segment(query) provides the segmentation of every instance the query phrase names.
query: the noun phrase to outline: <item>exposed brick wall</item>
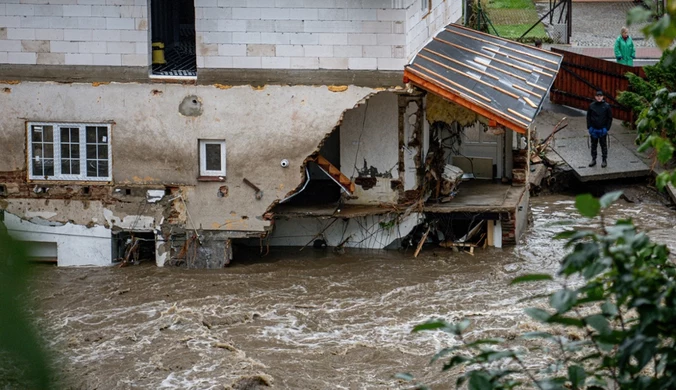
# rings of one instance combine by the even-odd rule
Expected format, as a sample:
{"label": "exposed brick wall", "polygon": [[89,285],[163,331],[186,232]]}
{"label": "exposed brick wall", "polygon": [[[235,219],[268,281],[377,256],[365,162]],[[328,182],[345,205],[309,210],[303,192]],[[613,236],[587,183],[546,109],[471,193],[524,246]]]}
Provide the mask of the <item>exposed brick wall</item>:
{"label": "exposed brick wall", "polygon": [[514,212],[508,213],[501,213],[500,218],[502,229],[502,240],[503,246],[510,245],[516,245],[517,238],[516,235],[516,222]]}

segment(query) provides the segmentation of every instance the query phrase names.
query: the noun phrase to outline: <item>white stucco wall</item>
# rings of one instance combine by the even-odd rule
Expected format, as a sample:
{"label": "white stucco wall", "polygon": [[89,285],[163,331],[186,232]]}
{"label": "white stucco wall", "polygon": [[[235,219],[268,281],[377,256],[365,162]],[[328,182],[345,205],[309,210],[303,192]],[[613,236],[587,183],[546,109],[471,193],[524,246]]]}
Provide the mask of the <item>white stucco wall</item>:
{"label": "white stucco wall", "polygon": [[366,204],[384,202],[396,202],[398,193],[392,189],[390,184],[392,180],[399,180],[398,159],[399,140],[398,123],[398,99],[396,93],[381,92],[368,99],[367,103],[345,113],[340,129],[341,172],[353,179],[359,177],[359,171],[363,171],[365,163],[367,169],[374,168],[377,172],[377,183],[375,187],[366,190],[357,184],[354,195],[357,199],[349,200],[350,203]]}
{"label": "white stucco wall", "polygon": [[[333,92],[324,86],[269,86],[259,89],[247,86],[237,87],[195,86],[167,84],[115,84],[103,85],[24,82],[16,85],[0,85],[10,90],[0,96],[0,171],[15,171],[25,169],[25,121],[84,122],[112,122],[113,181],[115,185],[167,185],[186,186],[184,193],[188,211],[197,229],[261,231],[270,224],[261,217],[275,200],[284,198],[302,182],[301,166],[305,158],[317,149],[320,142],[339,122],[344,112],[377,90],[351,86],[343,92]],[[385,97],[375,96],[378,102],[371,111],[370,129],[362,140],[366,144],[376,142],[375,151],[396,147],[396,96],[384,92]],[[198,139],[222,139],[226,141],[227,173],[225,182],[198,182],[199,168]],[[95,207],[82,208],[76,213],[83,224],[95,220],[102,224],[115,217],[114,225],[137,220],[123,216],[138,213],[139,206],[134,202],[124,215],[110,216]],[[187,117],[180,114],[178,108],[183,99],[194,94],[202,103],[203,115],[195,117]],[[59,208],[58,202],[36,200],[35,211],[55,213],[51,220],[67,221],[67,208]],[[245,177],[263,190],[263,199],[255,200],[255,191],[242,182]],[[397,156],[393,155],[377,164],[379,170],[391,167]],[[228,186],[228,197],[217,197],[220,186]],[[283,159],[290,160],[290,167],[282,168],[279,163]],[[151,222],[143,219],[144,229],[151,229]],[[380,138],[387,138],[387,145]],[[354,161],[354,154],[347,160]]]}
{"label": "white stucco wall", "polygon": [[111,265],[112,261],[111,240],[111,229],[98,225],[90,228],[80,225],[69,223],[52,226],[42,223],[36,223],[25,220],[9,212],[5,212],[5,224],[8,232],[13,238],[21,241],[49,243],[57,243],[58,266],[102,266]]}

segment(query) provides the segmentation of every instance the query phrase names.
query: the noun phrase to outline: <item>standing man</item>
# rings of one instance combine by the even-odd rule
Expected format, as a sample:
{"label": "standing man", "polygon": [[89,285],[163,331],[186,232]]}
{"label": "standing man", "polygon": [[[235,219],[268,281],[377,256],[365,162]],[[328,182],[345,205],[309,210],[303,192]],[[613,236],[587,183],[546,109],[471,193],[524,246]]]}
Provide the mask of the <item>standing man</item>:
{"label": "standing man", "polygon": [[636,57],[635,47],[632,39],[629,35],[627,27],[622,27],[620,36],[618,36],[615,42],[614,49],[615,55],[618,63],[629,66],[633,66],[633,61]]}
{"label": "standing man", "polygon": [[591,140],[591,154],[592,160],[589,165],[590,168],[596,166],[597,151],[597,147],[600,140],[602,155],[602,166],[604,169],[607,165],[607,135],[612,123],[612,114],[610,105],[604,101],[604,96],[603,91],[598,90],[595,97],[595,101],[590,104],[587,114],[587,126]]}

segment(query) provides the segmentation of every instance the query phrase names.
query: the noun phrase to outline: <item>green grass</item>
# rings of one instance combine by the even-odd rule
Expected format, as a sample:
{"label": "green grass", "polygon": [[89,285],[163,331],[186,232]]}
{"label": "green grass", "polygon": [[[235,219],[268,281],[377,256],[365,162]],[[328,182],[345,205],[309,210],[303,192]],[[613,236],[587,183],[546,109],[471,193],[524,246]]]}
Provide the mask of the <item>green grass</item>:
{"label": "green grass", "polygon": [[[495,29],[496,29],[500,37],[506,38],[513,39],[519,38],[524,32],[532,26],[532,24],[514,24],[512,25],[495,25]],[[543,23],[540,23],[528,33],[525,38],[544,38],[548,37],[545,31]],[[495,33],[492,28],[489,28],[491,34]]]}
{"label": "green grass", "polygon": [[[487,4],[487,8],[491,8],[496,9],[500,8],[509,9],[535,9],[535,6],[532,0],[489,0]],[[483,2],[484,6],[487,3]]]}

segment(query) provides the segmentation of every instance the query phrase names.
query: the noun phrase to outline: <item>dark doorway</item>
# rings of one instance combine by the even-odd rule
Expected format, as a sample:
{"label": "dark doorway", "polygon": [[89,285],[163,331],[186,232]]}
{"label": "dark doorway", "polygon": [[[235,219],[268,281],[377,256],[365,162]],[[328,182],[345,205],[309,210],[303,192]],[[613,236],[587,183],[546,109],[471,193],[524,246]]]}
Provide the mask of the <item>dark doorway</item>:
{"label": "dark doorway", "polygon": [[152,59],[152,75],[165,76],[179,76],[196,77],[195,13],[194,0],[151,0],[150,11],[151,15]]}
{"label": "dark doorway", "polygon": [[143,262],[155,262],[155,234],[152,232],[136,232],[122,231],[112,234],[112,257],[114,263],[122,263],[122,265],[134,265]]}
{"label": "dark doorway", "polygon": [[[315,161],[308,161],[306,174],[309,174],[309,181],[307,180],[301,189],[291,198],[286,200],[283,204],[296,207],[298,206],[313,205],[332,204],[338,202],[341,196],[341,188]],[[318,154],[335,167],[340,169],[340,134],[339,127],[336,127],[328,137],[324,141]]]}

